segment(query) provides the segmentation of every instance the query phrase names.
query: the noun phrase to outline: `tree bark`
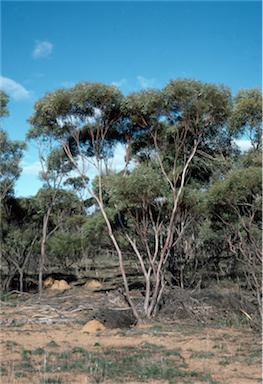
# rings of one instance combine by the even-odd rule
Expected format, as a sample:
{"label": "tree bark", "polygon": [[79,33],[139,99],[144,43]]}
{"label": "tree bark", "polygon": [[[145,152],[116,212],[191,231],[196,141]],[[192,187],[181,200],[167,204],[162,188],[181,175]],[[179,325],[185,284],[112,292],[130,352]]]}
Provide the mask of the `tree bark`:
{"label": "tree bark", "polygon": [[43,218],[42,241],[41,239],[41,251],[39,261],[39,272],[38,285],[38,289],[40,297],[42,296],[43,290],[43,273],[45,264],[46,252],[46,246],[47,234],[49,218],[51,213],[52,208],[53,207],[49,206],[46,213]]}

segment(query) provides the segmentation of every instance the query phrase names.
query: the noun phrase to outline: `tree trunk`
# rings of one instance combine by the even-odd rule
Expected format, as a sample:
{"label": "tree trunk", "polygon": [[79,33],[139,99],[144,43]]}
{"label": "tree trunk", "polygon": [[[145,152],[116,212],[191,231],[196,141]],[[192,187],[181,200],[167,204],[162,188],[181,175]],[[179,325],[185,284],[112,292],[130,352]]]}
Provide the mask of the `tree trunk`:
{"label": "tree trunk", "polygon": [[39,262],[39,276],[38,287],[39,295],[42,296],[43,290],[43,273],[45,264],[46,252],[46,245],[47,235],[48,223],[52,208],[50,207],[49,206],[45,215],[44,214],[43,223],[42,237],[41,244],[41,250]]}
{"label": "tree trunk", "polygon": [[14,277],[15,274],[9,274],[9,275],[4,284],[4,288],[3,286],[4,291],[8,292],[9,291],[11,282]]}
{"label": "tree trunk", "polygon": [[21,268],[19,268],[18,273],[19,271],[19,276],[20,290],[21,294],[23,291],[23,269]]}
{"label": "tree trunk", "polygon": [[133,301],[130,295],[130,293],[123,261],[123,257],[122,252],[116,239],[113,233],[111,225],[109,220],[102,203],[98,198],[94,196],[98,203],[102,214],[106,223],[108,230],[109,236],[117,252],[119,260],[119,264],[122,276],[125,292],[126,298],[131,308],[136,319],[139,320],[139,315],[136,309]]}

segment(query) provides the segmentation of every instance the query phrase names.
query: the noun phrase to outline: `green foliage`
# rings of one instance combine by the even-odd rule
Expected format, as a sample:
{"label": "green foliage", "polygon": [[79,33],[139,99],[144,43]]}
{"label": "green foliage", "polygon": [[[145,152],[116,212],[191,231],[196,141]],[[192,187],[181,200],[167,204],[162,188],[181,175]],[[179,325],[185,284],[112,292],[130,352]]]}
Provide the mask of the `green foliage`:
{"label": "green foliage", "polygon": [[210,359],[214,357],[214,353],[207,351],[198,351],[191,353],[190,358],[206,359]]}
{"label": "green foliage", "polygon": [[7,105],[9,101],[9,97],[4,90],[0,90],[0,118],[4,117],[9,115],[9,111],[8,110]]}
{"label": "green foliage", "polygon": [[234,133],[237,137],[241,137],[245,134],[251,141],[253,148],[258,149],[262,144],[262,95],[261,91],[257,87],[252,89],[243,89],[239,91],[236,95],[234,99],[234,107],[231,115],[229,121],[229,127]]}
{"label": "green foliage", "polygon": [[49,347],[56,348],[60,346],[53,340],[47,343],[47,347]]}
{"label": "green foliage", "polygon": [[60,265],[64,266],[65,268],[74,261],[76,261],[82,257],[82,238],[81,234],[76,233],[60,232],[56,232],[47,240],[47,251],[54,263],[59,260]]}
{"label": "green foliage", "polygon": [[56,137],[62,136],[64,134],[69,132],[70,127],[65,124],[62,131],[61,127],[57,118],[62,118],[67,115],[68,112],[71,112],[70,93],[66,90],[60,89],[56,91],[48,93],[40,100],[36,102],[34,107],[36,112],[29,120],[34,128],[30,129],[27,135],[27,139],[34,139],[42,136],[47,139],[49,135],[53,135]]}
{"label": "green foliage", "polygon": [[45,160],[42,155],[42,164],[43,168],[39,175],[41,180],[44,182],[44,188],[56,187],[60,186],[62,177],[66,177],[69,173],[74,167],[71,161],[70,161],[63,148],[59,148],[51,149],[50,147],[50,152]]}
{"label": "green foliage", "polygon": [[1,171],[0,176],[0,196],[1,200],[5,197],[8,192],[12,191],[15,182],[19,177],[22,170],[20,166],[20,162],[23,156],[24,151],[26,147],[25,143],[20,141],[15,140],[13,141],[8,138],[8,134],[0,127],[0,167]]}
{"label": "green foliage", "polygon": [[[113,236],[124,254],[133,251],[140,257],[150,275],[149,298],[153,298],[154,280],[160,270],[160,282],[168,265],[172,275],[171,283],[194,287],[206,278],[227,276],[243,279],[247,276],[258,275],[259,250],[261,242],[261,175],[262,95],[258,89],[242,90],[233,98],[229,89],[223,85],[216,85],[190,79],[179,79],[170,81],[162,90],[148,89],[125,96],[115,87],[100,83],[83,82],[69,89],[59,89],[48,93],[35,104],[33,114],[29,120],[31,127],[26,137],[37,141],[43,149],[41,161],[44,169],[40,175],[44,184],[35,197],[29,200],[5,199],[5,206],[1,213],[3,220],[3,251],[10,277],[19,268],[26,268],[26,255],[30,254],[30,262],[39,255],[43,224],[46,218],[47,250],[51,267],[58,263],[65,269],[83,255],[99,253],[105,249],[114,249],[109,235]],[[1,134],[2,163],[7,182],[1,180],[2,196],[11,189],[20,172],[19,163],[24,147],[22,143],[10,141],[2,129]],[[117,174],[108,167],[102,167],[114,153],[115,145],[124,143],[127,150],[125,158],[127,163],[132,160],[134,165]],[[234,137],[243,137],[244,133],[248,135],[254,147],[245,154],[240,154],[233,142]],[[97,176],[91,182],[85,168],[87,162],[96,162]],[[2,93],[1,114],[6,116],[8,97]],[[90,189],[90,194],[84,203],[80,199],[84,194],[85,188]],[[10,253],[19,266],[11,269]],[[70,171],[78,167],[78,177],[72,177]],[[167,264],[157,268],[158,261],[167,259]],[[86,207],[91,207],[92,214],[87,214]],[[249,282],[250,289],[257,289]],[[72,188],[70,192],[63,187]]]}
{"label": "green foliage", "polygon": [[44,379],[40,381],[40,384],[63,384],[63,382],[64,382],[62,378],[58,377],[54,377],[50,378]]}
{"label": "green foliage", "polygon": [[[26,148],[26,144],[24,142],[16,140],[10,140],[7,133],[3,129],[0,125],[0,189],[0,199],[1,203],[7,194],[13,192],[14,183],[18,178],[22,170],[20,166],[20,162],[23,156],[23,153]],[[0,90],[0,118],[10,115],[7,106],[9,98],[5,91]]]}
{"label": "green foliage", "polygon": [[147,126],[152,124],[157,121],[158,116],[161,114],[162,106],[162,100],[160,91],[156,90],[148,89],[150,90],[144,90],[134,93],[136,92],[130,94],[123,99],[121,105],[121,110],[124,116],[130,119],[130,123],[132,128],[130,132],[134,137],[140,133],[140,129],[145,129]]}
{"label": "green foliage", "polygon": [[251,167],[262,167],[262,149],[256,150],[256,151],[253,149],[249,149],[245,154],[241,156],[240,161],[242,166],[246,168]]}
{"label": "green foliage", "polygon": [[[120,104],[123,96],[117,88],[100,83],[92,83],[84,82],[77,85],[70,89],[60,89],[51,93],[47,93],[44,97],[35,104],[34,108],[35,112],[29,120],[32,127],[27,134],[28,139],[33,139],[42,138],[43,141],[49,137],[57,138],[61,144],[69,144],[73,154],[77,149],[75,140],[77,136],[81,144],[86,147],[85,152],[86,156],[100,156],[108,154],[112,147],[120,137],[119,125],[120,115]],[[104,141],[102,139],[105,135],[107,132],[107,136]]]}
{"label": "green foliage", "polygon": [[215,183],[211,188],[208,194],[208,201],[207,201],[210,211],[215,213],[220,213],[222,217],[229,218],[229,215],[232,215],[232,219],[237,216],[237,211],[244,215],[246,211],[250,211],[251,205],[254,205],[259,215],[261,208],[262,174],[260,167],[248,167],[250,168],[236,169],[229,173],[225,180]]}
{"label": "green foliage", "polygon": [[221,259],[225,258],[225,264],[229,264],[229,260],[232,260],[231,275],[244,281],[249,288],[254,297],[254,302],[258,307],[262,316],[262,294],[261,290],[262,282],[262,275],[261,271],[262,259],[262,171],[260,167],[247,167],[233,170],[226,175],[225,179],[213,184],[207,194],[207,207],[208,219],[207,224],[210,224],[208,232],[214,244],[220,252],[219,256]]}
{"label": "green foliage", "polygon": [[64,186],[71,186],[75,194],[78,193],[80,193],[80,195],[85,188],[85,185],[88,184],[89,180],[90,179],[86,176],[82,177],[68,177],[66,181],[64,182]]}
{"label": "green foliage", "polygon": [[188,128],[192,130],[196,127],[195,132],[207,127],[211,128],[215,126],[220,126],[224,124],[230,112],[231,100],[231,94],[230,89],[222,85],[218,86],[213,84],[203,83],[204,82],[188,79],[181,79],[170,81],[163,91],[165,108],[169,114],[169,119],[174,122],[181,122],[188,125]]}
{"label": "green foliage", "polygon": [[118,175],[111,177],[109,182],[110,186],[110,198],[109,203],[116,206],[120,209],[128,207],[130,208],[134,207],[146,209],[149,206],[158,206],[165,198],[168,194],[169,190],[167,185],[164,181],[159,169],[152,164],[139,164],[134,170],[124,177],[122,173]]}
{"label": "green foliage", "polygon": [[7,370],[4,366],[0,365],[0,376],[3,376],[8,374],[8,371]]}
{"label": "green foliage", "polygon": [[[100,211],[96,211],[93,215],[87,217],[85,224],[83,226],[83,231],[85,239],[90,246],[105,247],[110,245],[111,243],[109,238],[106,224],[102,214]],[[107,208],[105,209],[109,219],[113,223],[115,219],[115,209]]]}
{"label": "green foliage", "polygon": [[20,259],[21,259],[22,264],[26,255],[31,249],[34,242],[34,238],[36,237],[36,234],[34,226],[27,225],[29,226],[24,225],[23,228],[13,227],[9,227],[3,242],[2,247],[3,256],[5,257],[11,256],[18,261]]}
{"label": "green foliage", "polygon": [[50,188],[41,188],[33,199],[34,199],[34,203],[37,210],[38,210],[38,214],[45,212],[47,207],[52,206],[53,208],[53,216],[54,218],[58,215],[63,213],[64,217],[68,217],[74,213],[78,213],[82,212],[83,208],[82,204],[75,194],[62,188],[58,189]]}
{"label": "green foliage", "polygon": [[[207,221],[203,225],[200,234],[203,239],[202,233],[214,240],[222,236],[226,240],[225,232],[229,236],[232,230],[250,242],[252,236],[260,248],[261,238],[262,204],[262,172],[260,167],[250,167],[248,168],[242,168],[231,171],[224,180],[219,181],[213,185],[206,194],[206,198],[208,217]],[[253,248],[256,247],[254,243]]]}
{"label": "green foliage", "polygon": [[33,355],[41,355],[45,354],[45,350],[43,348],[39,347],[34,350],[32,352]]}
{"label": "green foliage", "polygon": [[30,357],[29,357],[32,353],[32,351],[28,350],[22,349],[21,354],[21,359],[23,360],[27,360],[25,361],[29,360]]}

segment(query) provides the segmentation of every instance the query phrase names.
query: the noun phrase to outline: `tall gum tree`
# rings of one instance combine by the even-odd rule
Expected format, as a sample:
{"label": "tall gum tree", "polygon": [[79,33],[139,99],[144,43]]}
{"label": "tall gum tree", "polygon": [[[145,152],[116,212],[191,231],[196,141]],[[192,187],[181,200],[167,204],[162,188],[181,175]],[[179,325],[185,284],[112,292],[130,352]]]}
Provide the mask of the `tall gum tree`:
{"label": "tall gum tree", "polygon": [[148,207],[148,216],[150,225],[154,232],[154,237],[150,236],[149,227],[145,228],[145,220],[136,223],[137,232],[145,246],[145,259],[137,246],[135,238],[127,237],[139,260],[145,277],[146,291],[144,309],[147,317],[153,316],[158,308],[165,285],[165,269],[167,262],[171,256],[171,250],[175,248],[182,237],[187,226],[187,221],[180,222],[178,226],[175,225],[178,209],[187,181],[190,166],[200,145],[206,143],[215,146],[215,138],[223,130],[231,108],[231,94],[228,88],[211,84],[207,84],[197,81],[185,79],[170,82],[162,91],[144,91],[127,96],[123,103],[123,109],[135,131],[132,153],[141,159],[149,161],[156,167],[156,182],[161,176],[169,191],[168,195],[156,196],[155,202],[166,202],[165,220],[158,215],[153,215]]}
{"label": "tall gum tree", "polygon": [[[228,117],[231,96],[228,88],[191,80],[171,81],[163,91],[150,90],[123,96],[117,88],[99,83],[81,83],[68,90],[60,90],[47,94],[35,104],[35,112],[29,120],[32,126],[29,134],[31,138],[43,138],[51,136],[58,141],[73,164],[88,191],[96,202],[104,218],[110,238],[118,254],[126,297],[136,317],[140,318],[137,309],[130,295],[123,260],[123,253],[108,216],[103,197],[103,171],[108,160],[113,154],[115,145],[120,142],[127,145],[126,162],[128,163],[131,157],[144,158],[154,162],[154,166],[145,177],[149,188],[149,176],[155,169],[165,184],[169,197],[163,196],[164,192],[157,189],[150,193],[142,206],[144,210],[143,219],[144,224],[139,220],[133,222],[134,237],[131,230],[126,232],[125,236],[139,262],[145,280],[146,292],[144,306],[144,315],[149,318],[155,315],[164,290],[165,283],[164,276],[166,263],[171,254],[171,249],[182,235],[184,228],[178,232],[174,227],[178,205],[186,183],[190,165],[202,140],[210,140],[222,129]],[[149,203],[165,200],[169,200],[169,208],[166,212],[165,221],[158,215],[153,215],[153,210],[149,210]],[[87,164],[91,162],[97,167],[98,185],[96,191],[86,182],[88,171]],[[139,249],[134,238],[139,235],[144,245],[144,250]],[[125,170],[122,175],[123,178],[129,177],[129,173]],[[154,246],[149,245],[154,237]],[[137,176],[142,180],[143,172]],[[116,204],[116,213],[120,209]]]}
{"label": "tall gum tree", "polygon": [[[31,139],[46,140],[51,137],[59,142],[63,148],[65,153],[71,161],[89,194],[92,196],[98,205],[107,226],[109,236],[117,252],[125,290],[128,301],[136,317],[138,318],[138,314],[129,294],[129,289],[123,262],[123,258],[121,250],[112,229],[111,223],[104,206],[103,197],[102,178],[103,166],[112,155],[115,144],[122,140],[122,122],[120,108],[120,103],[123,96],[117,88],[99,83],[89,83],[85,82],[77,85],[71,89],[67,90],[62,89],[48,94],[35,105],[35,112],[29,121],[32,126],[28,134]],[[96,168],[98,177],[98,194],[93,190],[87,180],[88,169],[90,164]]]}

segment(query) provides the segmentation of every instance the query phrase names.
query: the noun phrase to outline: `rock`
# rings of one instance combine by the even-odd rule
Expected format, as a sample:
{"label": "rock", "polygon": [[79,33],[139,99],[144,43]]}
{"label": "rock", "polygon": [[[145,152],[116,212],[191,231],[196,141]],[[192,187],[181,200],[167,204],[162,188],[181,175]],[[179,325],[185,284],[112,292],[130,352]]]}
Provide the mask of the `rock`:
{"label": "rock", "polygon": [[102,308],[96,312],[95,317],[108,328],[110,329],[121,328],[130,328],[135,325],[136,325],[137,320],[134,316],[132,311],[130,308],[126,309],[118,309]]}
{"label": "rock", "polygon": [[81,332],[96,333],[105,330],[106,328],[102,323],[94,319],[85,324],[83,328],[82,327]]}
{"label": "rock", "polygon": [[70,287],[68,283],[64,280],[54,280],[53,284],[50,287],[51,290],[60,290],[69,289]]}
{"label": "rock", "polygon": [[92,291],[99,290],[100,290],[101,287],[102,289],[102,285],[98,280],[94,279],[92,280],[91,280],[85,283],[84,286],[87,289]]}

